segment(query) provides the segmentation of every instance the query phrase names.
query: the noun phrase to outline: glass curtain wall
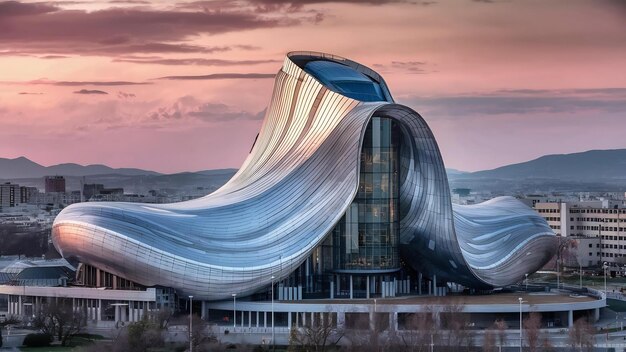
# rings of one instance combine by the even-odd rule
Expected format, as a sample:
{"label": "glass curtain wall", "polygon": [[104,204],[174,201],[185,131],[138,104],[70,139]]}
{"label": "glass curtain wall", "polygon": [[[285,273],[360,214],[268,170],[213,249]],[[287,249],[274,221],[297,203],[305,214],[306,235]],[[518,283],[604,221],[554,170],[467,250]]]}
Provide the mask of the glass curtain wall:
{"label": "glass curtain wall", "polygon": [[399,229],[398,197],[399,179],[399,149],[401,134],[399,126],[390,118],[373,117],[365,132],[360,161],[360,179],[358,193],[343,218],[333,231],[333,262],[335,271],[362,273],[389,272],[400,268],[398,253]]}

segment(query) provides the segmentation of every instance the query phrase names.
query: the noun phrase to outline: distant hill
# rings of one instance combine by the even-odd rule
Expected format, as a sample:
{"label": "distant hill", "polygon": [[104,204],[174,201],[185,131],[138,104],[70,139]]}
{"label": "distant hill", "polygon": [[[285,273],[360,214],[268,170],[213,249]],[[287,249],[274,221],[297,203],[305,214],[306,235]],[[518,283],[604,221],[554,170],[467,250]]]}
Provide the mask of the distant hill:
{"label": "distant hill", "polygon": [[518,180],[527,179],[554,179],[576,181],[593,181],[597,182],[606,181],[626,181],[626,149],[618,149],[614,150],[594,150],[578,153],[547,155],[530,161],[504,166],[490,170],[468,173],[458,176],[459,180],[482,179]]}
{"label": "distant hill", "polygon": [[446,168],[446,172],[449,179],[450,178],[455,177],[467,174],[468,172],[455,169],[451,168]]}
{"label": "distant hill", "polygon": [[[459,187],[510,190],[514,188],[548,189],[591,189],[595,187],[599,189],[622,188],[626,183],[626,148],[615,150],[593,150],[579,153],[548,155],[529,161],[476,172],[466,172],[453,169],[446,169],[452,187]],[[102,183],[109,187],[124,187],[127,192],[144,192],[150,189],[170,188],[185,191],[193,190],[200,187],[210,190],[214,190],[226,182],[236,173],[238,169],[219,169],[180,173],[167,175],[151,171],[132,168],[113,168],[103,165],[94,165],[62,164],[45,167],[24,157],[13,159],[0,158],[0,179],[12,181],[22,184],[43,188],[43,175],[66,175],[68,189],[80,189],[81,176],[87,176],[86,183]]]}
{"label": "distant hill", "polygon": [[127,176],[150,175],[161,175],[153,171],[131,168],[112,168],[105,165],[98,164],[85,166],[72,163],[67,163],[49,166],[47,167],[34,162],[24,157],[20,157],[14,159],[0,158],[0,179],[37,178],[49,175],[78,176],[84,176],[114,174]]}
{"label": "distant hill", "polygon": [[[204,193],[208,194],[221,186],[229,180],[237,170],[223,169],[225,170],[215,170],[215,174],[192,173],[190,172],[166,175],[129,175],[109,174],[82,176],[65,176],[67,190],[80,190],[82,182],[87,183],[98,183],[103,185],[108,188],[124,188],[125,193],[130,193],[145,194],[150,190],[168,189],[171,193],[189,194]],[[16,178],[10,179],[10,181],[24,186],[38,187],[41,191],[44,187],[44,181],[42,176],[35,178]]]}
{"label": "distant hill", "polygon": [[223,169],[205,170],[194,172],[186,172],[171,174],[162,174],[152,171],[133,168],[114,168],[104,165],[89,165],[85,166],[72,163],[66,163],[45,167],[24,157],[14,159],[0,158],[0,180],[9,181],[26,186],[33,186],[43,190],[44,186],[43,177],[49,175],[61,175],[65,177],[67,190],[79,190],[83,181],[87,183],[100,183],[110,188],[123,187],[126,193],[137,193],[144,194],[151,189],[168,189],[172,192],[179,192],[185,194],[208,193],[213,191],[225,183],[236,173],[238,169]]}
{"label": "distant hill", "polygon": [[231,176],[235,174],[238,170],[238,169],[229,168],[227,169],[215,169],[199,171],[194,172],[192,173],[210,176],[223,175],[229,175]]}

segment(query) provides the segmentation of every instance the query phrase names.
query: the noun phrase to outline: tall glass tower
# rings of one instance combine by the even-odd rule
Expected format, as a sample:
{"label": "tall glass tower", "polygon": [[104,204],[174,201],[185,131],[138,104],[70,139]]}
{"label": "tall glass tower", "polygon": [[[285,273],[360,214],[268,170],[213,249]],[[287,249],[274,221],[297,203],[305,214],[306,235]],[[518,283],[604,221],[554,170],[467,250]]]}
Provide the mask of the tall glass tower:
{"label": "tall glass tower", "polygon": [[[334,272],[339,274],[338,287],[345,286],[351,279],[357,291],[370,287],[370,292],[377,292],[377,276],[391,273],[400,270],[398,246],[399,238],[399,213],[398,209],[399,169],[399,149],[401,134],[399,126],[390,118],[373,117],[366,130],[360,157],[360,175],[358,193],[342,219],[333,231],[332,239]],[[352,278],[340,274],[355,274]],[[372,280],[369,286],[365,280]]]}

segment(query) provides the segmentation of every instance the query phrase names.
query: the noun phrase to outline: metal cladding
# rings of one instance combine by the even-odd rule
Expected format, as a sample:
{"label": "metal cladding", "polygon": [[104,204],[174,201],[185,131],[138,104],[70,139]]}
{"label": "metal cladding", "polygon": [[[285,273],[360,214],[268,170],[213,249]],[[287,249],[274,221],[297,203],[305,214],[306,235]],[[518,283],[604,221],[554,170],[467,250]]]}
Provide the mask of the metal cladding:
{"label": "metal cladding", "polygon": [[[402,126],[400,183],[401,253],[407,262],[425,275],[475,288],[487,288],[508,285],[539,269],[555,252],[555,235],[540,216],[513,198],[501,198],[475,206],[452,206],[444,165],[432,132],[419,114],[407,107],[394,103],[383,79],[375,72],[352,61],[331,55],[307,52],[289,53],[277,75],[271,102],[254,147],[237,174],[225,185],[210,195],[190,201],[168,204],[144,204],[111,202],[74,204],[64,209],[54,221],[52,236],[53,244],[64,257],[72,257],[146,286],[160,285],[177,289],[180,294],[210,300],[227,299],[233,292],[241,296],[253,293],[270,284],[274,275],[278,280],[291,274],[330,233],[355,197],[359,180],[359,158],[363,135],[372,116],[393,118]],[[342,76],[335,80],[330,71]]]}

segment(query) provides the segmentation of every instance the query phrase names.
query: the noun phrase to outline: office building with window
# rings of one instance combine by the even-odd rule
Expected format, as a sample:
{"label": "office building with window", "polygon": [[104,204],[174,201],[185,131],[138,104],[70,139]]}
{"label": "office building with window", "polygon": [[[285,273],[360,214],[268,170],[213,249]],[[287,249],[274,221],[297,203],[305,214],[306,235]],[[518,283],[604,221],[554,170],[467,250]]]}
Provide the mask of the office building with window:
{"label": "office building with window", "polygon": [[603,262],[607,262],[613,275],[626,273],[626,255],[626,206],[622,201],[602,200],[590,200],[592,201],[542,202],[535,203],[534,208],[547,222],[554,232],[559,236],[571,238],[577,243],[575,257],[564,263],[570,266],[581,266],[585,268],[600,268]]}
{"label": "office building with window", "polygon": [[66,191],[66,182],[64,177],[62,176],[46,176],[44,180],[45,184],[45,192],[48,193],[61,193]]}

